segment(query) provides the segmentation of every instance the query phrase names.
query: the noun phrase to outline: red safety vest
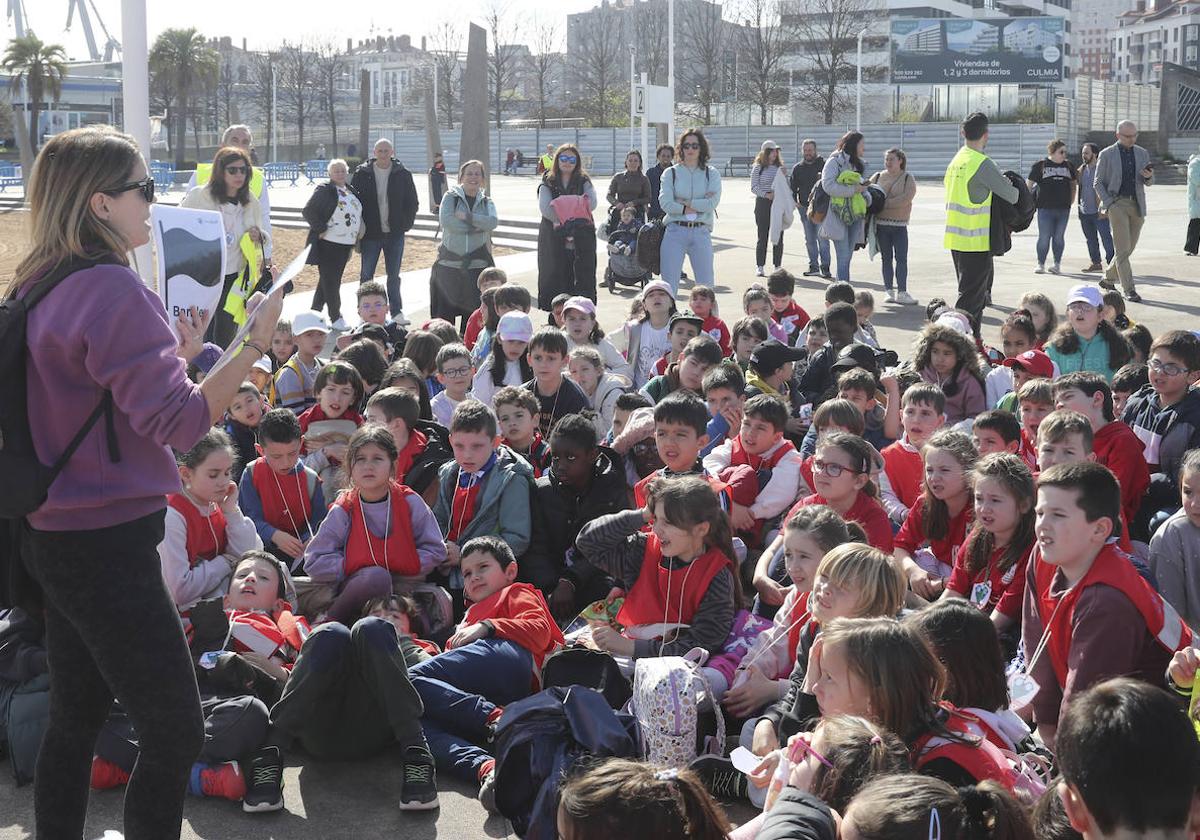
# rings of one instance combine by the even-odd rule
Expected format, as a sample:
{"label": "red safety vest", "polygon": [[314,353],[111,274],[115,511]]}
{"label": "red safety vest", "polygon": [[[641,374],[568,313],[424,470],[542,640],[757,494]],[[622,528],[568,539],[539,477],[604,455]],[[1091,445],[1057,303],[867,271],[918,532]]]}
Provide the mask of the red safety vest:
{"label": "red safety vest", "polygon": [[211,559],[225,552],[227,544],[225,515],[219,507],[215,506],[213,512],[206,516],[200,512],[194,503],[183,494],[178,493],[168,496],[168,504],[183,516],[186,526],[186,549],[188,557],[189,567],[194,567],[198,562]]}
{"label": "red safety vest", "polygon": [[345,510],[350,519],[350,529],[345,548],[344,572],[347,576],[360,569],[376,565],[385,566],[390,572],[405,576],[420,575],[420,560],[414,543],[411,515],[406,498],[417,495],[406,486],[393,482],[390,489],[391,525],[389,534],[383,538],[377,537],[367,529],[358,490],[351,489],[340,496],[334,504]]}
{"label": "red safety vest", "polygon": [[1002,747],[990,738],[996,737],[989,726],[977,717],[943,702],[941,706],[949,712],[943,726],[956,738],[950,738],[934,733],[927,733],[918,738],[911,747],[910,756],[917,771],[935,759],[948,759],[960,767],[978,782],[992,780],[1006,788],[1010,793],[1027,792],[1030,782],[1016,770]]}
{"label": "red safety vest", "polygon": [[733,562],[717,548],[713,548],[694,560],[687,567],[671,570],[664,568],[661,563],[663,558],[661,545],[656,535],[649,534],[641,569],[637,580],[627,595],[617,617],[618,622],[626,627],[661,623],[674,624],[690,624],[712,580],[722,568],[729,567],[733,573]]}
{"label": "red safety vest", "polygon": [[312,502],[307,472],[303,467],[296,473],[280,476],[274,472],[264,458],[258,458],[253,464],[251,471],[251,480],[260,497],[264,520],[272,526],[303,540],[311,536],[310,529]]}

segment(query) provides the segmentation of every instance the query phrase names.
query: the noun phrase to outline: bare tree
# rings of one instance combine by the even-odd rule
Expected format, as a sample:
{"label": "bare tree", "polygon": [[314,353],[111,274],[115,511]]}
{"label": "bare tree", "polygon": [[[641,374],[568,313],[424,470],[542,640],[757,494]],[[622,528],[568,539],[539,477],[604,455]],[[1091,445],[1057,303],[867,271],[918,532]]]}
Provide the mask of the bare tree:
{"label": "bare tree", "polygon": [[266,128],[265,149],[271,150],[276,130],[272,108],[273,100],[272,79],[273,73],[279,73],[281,64],[279,53],[271,52],[253,54],[249,68],[248,79],[248,87],[254,110],[260,117]]}
{"label": "bare tree", "polygon": [[687,9],[683,22],[684,41],[689,45],[688,61],[677,67],[677,85],[685,101],[690,98],[693,104],[679,109],[706,125],[712,124],[714,105],[725,100],[724,85],[727,64],[733,57],[731,27],[723,18],[720,5],[709,2],[698,2]]}
{"label": "bare tree", "polygon": [[538,116],[540,128],[545,128],[548,99],[548,93],[554,82],[554,76],[561,64],[561,56],[558,52],[559,32],[557,25],[552,21],[539,21],[533,31],[533,42],[531,46],[530,68],[537,91],[538,101]]}
{"label": "bare tree", "polygon": [[218,103],[218,108],[223,116],[223,126],[233,125],[232,110],[232,103],[236,81],[236,76],[234,68],[228,55],[222,54],[219,72],[216,82],[216,96]]}
{"label": "bare tree", "polygon": [[519,46],[523,34],[521,18],[511,10],[508,0],[490,0],[485,15],[485,23],[491,44],[488,59],[488,76],[493,115],[497,129],[501,128],[504,108],[520,76],[523,62]]}
{"label": "bare tree", "polygon": [[600,6],[588,13],[587,17],[576,17],[568,20],[576,26],[576,32],[568,34],[569,48],[573,40],[575,52],[571,62],[574,67],[574,88],[580,104],[593,115],[592,124],[598,127],[607,126],[610,110],[619,113],[620,93],[623,86],[622,60],[627,54],[628,45],[622,35],[620,12],[611,4],[603,1]]}
{"label": "bare tree", "polygon": [[745,0],[737,13],[742,25],[738,30],[738,65],[740,86],[738,99],[749,101],[759,108],[761,124],[767,125],[768,113],[772,106],[787,103],[788,89],[784,76],[783,63],[785,48],[785,30],[783,26],[783,0]]}
{"label": "bare tree", "polygon": [[320,79],[311,50],[306,50],[302,42],[292,44],[284,40],[280,50],[280,68],[277,72],[277,93],[279,104],[296,127],[298,138],[298,158],[305,159],[305,127],[314,118],[320,102],[310,94]]}
{"label": "bare tree", "polygon": [[330,127],[334,157],[339,146],[337,124],[338,100],[338,83],[345,73],[347,68],[344,55],[339,49],[335,42],[329,41],[319,46],[316,55],[316,73],[320,91],[321,104]]}
{"label": "bare tree", "polygon": [[839,113],[851,106],[853,88],[849,83],[856,75],[855,55],[857,34],[863,27],[879,19],[882,13],[881,0],[794,0],[795,4],[785,18],[785,25],[804,65],[796,71],[798,94],[821,114],[826,125],[831,124]]}
{"label": "bare tree", "polygon": [[431,52],[433,56],[437,75],[438,95],[438,106],[444,116],[447,129],[454,130],[454,116],[461,88],[462,74],[459,58],[462,41],[462,34],[457,25],[450,20],[441,22],[434,31],[430,40]]}
{"label": "bare tree", "polygon": [[665,85],[667,80],[668,60],[668,12],[666,0],[651,0],[633,6],[633,28],[638,70],[647,74],[649,84]]}

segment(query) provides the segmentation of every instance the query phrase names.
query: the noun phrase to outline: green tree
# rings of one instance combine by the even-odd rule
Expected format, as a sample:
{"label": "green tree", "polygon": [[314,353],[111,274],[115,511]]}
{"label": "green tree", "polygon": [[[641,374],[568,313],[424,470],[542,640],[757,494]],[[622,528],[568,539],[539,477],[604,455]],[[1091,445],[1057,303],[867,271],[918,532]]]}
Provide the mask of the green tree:
{"label": "green tree", "polygon": [[68,72],[68,67],[64,48],[57,44],[46,44],[31,31],[25,36],[14,38],[10,41],[0,65],[9,75],[10,91],[17,96],[22,86],[26,87],[29,104],[29,130],[31,159],[39,147],[38,116],[47,93],[55,103],[60,99],[63,81]]}
{"label": "green tree", "polygon": [[160,93],[168,110],[174,137],[173,148],[176,168],[183,169],[185,156],[186,123],[197,95],[216,84],[219,71],[219,58],[217,52],[209,46],[204,37],[194,27],[185,29],[174,28],[165,30],[156,39],[149,55],[149,66],[153,79],[152,84]]}

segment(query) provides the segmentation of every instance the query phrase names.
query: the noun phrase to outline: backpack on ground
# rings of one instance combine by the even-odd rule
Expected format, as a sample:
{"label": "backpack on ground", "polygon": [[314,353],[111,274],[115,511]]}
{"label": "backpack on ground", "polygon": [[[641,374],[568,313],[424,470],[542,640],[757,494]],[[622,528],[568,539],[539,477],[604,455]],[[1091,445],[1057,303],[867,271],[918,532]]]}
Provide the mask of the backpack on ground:
{"label": "backpack on ground", "polygon": [[554,840],[558,837],[556,821],[559,789],[565,775],[580,761],[610,757],[636,758],[635,722],[628,716],[615,713],[597,691],[579,686],[551,688],[506,706],[496,725],[495,740],[496,803],[500,812],[511,821],[517,836],[531,840]]}
{"label": "backpack on ground", "polygon": [[34,448],[28,410],[27,371],[27,321],[29,312],[69,275],[103,262],[113,261],[111,257],[95,260],[72,260],[39,279],[24,296],[19,298],[12,291],[0,305],[0,475],[5,479],[0,484],[0,605],[15,605],[18,599],[24,597],[30,582],[23,578],[23,568],[18,558],[19,534],[22,518],[35,511],[44,503],[51,485],[96,423],[104,416],[106,420],[108,453],[113,462],[120,460],[112,419],[113,405],[111,392],[106,393],[58,458],[49,467],[41,462]]}
{"label": "backpack on ground", "polygon": [[[637,720],[643,757],[651,763],[684,769],[700,754],[708,752],[722,753],[725,745],[725,721],[720,709],[713,706],[707,682],[695,657],[690,652],[687,657],[663,656],[636,660],[630,709]],[[709,709],[702,711],[702,705],[709,705]]]}
{"label": "backpack on ground", "polygon": [[632,689],[629,682],[621,672],[619,665],[609,654],[579,645],[570,645],[561,648],[544,660],[541,675],[541,685],[545,688],[560,686],[580,685],[598,691],[615,711],[623,708],[632,695]]}
{"label": "backpack on ground", "polygon": [[661,273],[661,247],[665,226],[661,218],[644,223],[638,231],[634,257],[644,269],[656,275]]}

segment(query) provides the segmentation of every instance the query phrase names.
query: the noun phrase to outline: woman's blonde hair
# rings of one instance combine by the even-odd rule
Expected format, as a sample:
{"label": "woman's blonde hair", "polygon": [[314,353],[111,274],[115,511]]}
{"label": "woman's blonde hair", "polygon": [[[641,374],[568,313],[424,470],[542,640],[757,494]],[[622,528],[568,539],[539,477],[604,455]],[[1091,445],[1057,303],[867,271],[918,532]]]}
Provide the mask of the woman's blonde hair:
{"label": "woman's blonde hair", "polygon": [[42,149],[33,166],[27,195],[29,206],[28,228],[29,250],[16,268],[13,289],[73,259],[109,254],[125,265],[130,244],[111,224],[94,213],[90,204],[93,195],[118,189],[131,181],[132,173],[142,157],[134,137],[107,126],[95,126],[66,131],[51,138]]}
{"label": "woman's blonde hair", "polygon": [[815,574],[826,579],[835,586],[859,593],[855,611],[858,617],[892,617],[898,613],[903,603],[907,582],[898,564],[891,557],[865,543],[851,542],[836,546],[825,555],[819,564]]}
{"label": "woman's blonde hair", "polygon": [[467,168],[473,165],[479,166],[482,176],[485,177],[487,172],[485,164],[481,161],[477,159],[470,159],[461,163],[458,173],[458,180],[461,182]]}

